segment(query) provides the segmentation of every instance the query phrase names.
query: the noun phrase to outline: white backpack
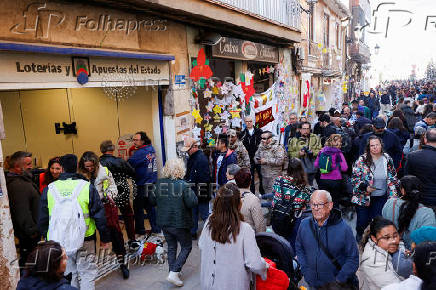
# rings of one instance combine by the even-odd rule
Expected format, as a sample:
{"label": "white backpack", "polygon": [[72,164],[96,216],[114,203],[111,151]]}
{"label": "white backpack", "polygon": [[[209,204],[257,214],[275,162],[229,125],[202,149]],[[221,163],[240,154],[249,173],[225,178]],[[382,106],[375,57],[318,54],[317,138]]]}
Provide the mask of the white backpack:
{"label": "white backpack", "polygon": [[48,235],[49,239],[60,243],[63,248],[64,246],[67,256],[74,253],[83,246],[86,230],[87,230],[83,212],[77,198],[83,187],[88,183],[81,179],[70,196],[61,196],[54,183],[49,184],[49,189],[55,201],[49,223]]}

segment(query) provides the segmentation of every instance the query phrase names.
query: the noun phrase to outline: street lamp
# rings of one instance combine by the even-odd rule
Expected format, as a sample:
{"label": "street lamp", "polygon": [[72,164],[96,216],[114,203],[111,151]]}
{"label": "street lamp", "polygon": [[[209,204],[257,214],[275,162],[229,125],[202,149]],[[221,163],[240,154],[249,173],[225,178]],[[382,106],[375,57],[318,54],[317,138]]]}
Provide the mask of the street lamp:
{"label": "street lamp", "polygon": [[376,44],[375,48],[374,46],[374,51],[377,56],[379,53],[380,48],[378,44]]}

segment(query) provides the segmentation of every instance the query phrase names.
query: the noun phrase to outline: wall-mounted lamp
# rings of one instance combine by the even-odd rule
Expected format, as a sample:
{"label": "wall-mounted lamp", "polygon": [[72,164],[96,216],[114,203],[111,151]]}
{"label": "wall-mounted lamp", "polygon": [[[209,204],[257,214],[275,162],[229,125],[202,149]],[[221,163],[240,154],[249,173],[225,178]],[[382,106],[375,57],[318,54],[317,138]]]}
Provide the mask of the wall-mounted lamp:
{"label": "wall-mounted lamp", "polygon": [[376,46],[374,48],[374,52],[377,56],[379,53],[380,47],[377,43]]}

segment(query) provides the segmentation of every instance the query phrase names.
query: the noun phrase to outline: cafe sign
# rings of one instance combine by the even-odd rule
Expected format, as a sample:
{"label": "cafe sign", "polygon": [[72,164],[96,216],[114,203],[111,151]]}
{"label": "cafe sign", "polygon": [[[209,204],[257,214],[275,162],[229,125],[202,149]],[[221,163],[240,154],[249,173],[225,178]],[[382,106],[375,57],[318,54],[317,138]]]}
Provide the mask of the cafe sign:
{"label": "cafe sign", "polygon": [[252,60],[275,63],[278,63],[279,56],[278,55],[278,48],[264,44],[232,38],[223,37],[220,42],[212,47],[212,56],[220,58],[227,58],[245,60]]}

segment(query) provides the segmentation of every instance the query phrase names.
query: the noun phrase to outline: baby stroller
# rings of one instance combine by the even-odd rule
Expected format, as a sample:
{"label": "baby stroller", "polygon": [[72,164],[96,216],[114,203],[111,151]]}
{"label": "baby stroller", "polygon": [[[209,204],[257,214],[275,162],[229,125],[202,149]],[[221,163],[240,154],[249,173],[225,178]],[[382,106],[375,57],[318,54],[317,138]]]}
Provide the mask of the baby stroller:
{"label": "baby stroller", "polygon": [[270,232],[265,232],[256,234],[256,241],[261,253],[262,257],[266,257],[276,263],[277,269],[284,271],[290,279],[290,284],[288,289],[291,290],[298,289],[298,284],[302,277],[299,264],[295,259],[294,251],[287,240],[280,236],[274,233]]}

